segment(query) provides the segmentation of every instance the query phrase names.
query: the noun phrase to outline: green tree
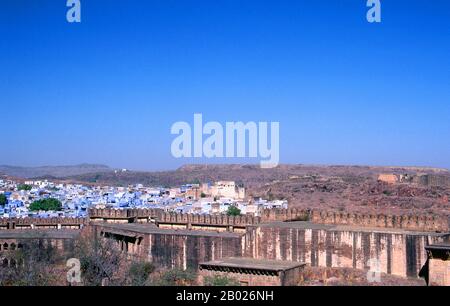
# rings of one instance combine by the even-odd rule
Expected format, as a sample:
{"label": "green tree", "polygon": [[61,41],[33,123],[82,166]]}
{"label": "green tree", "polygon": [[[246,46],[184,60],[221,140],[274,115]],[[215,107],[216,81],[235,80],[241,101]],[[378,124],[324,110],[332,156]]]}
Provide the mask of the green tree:
{"label": "green tree", "polygon": [[8,202],[6,196],[4,194],[0,194],[0,206],[4,206]]}
{"label": "green tree", "polygon": [[388,196],[392,195],[392,192],[388,190],[384,190],[383,193],[383,194]]}
{"label": "green tree", "polygon": [[17,185],[19,186],[17,187],[19,191],[23,191],[22,190],[26,191],[30,191],[32,188],[32,186],[31,185],[23,184],[19,184],[21,185]]}
{"label": "green tree", "polygon": [[212,276],[208,276],[204,278],[204,285],[207,286],[238,286],[240,285],[239,281],[233,278],[225,276],[218,275],[214,275]]}
{"label": "green tree", "polygon": [[205,198],[206,196],[206,195],[203,191],[200,196],[201,198]]}
{"label": "green tree", "polygon": [[227,211],[227,215],[232,216],[239,216],[241,214],[241,210],[235,206],[230,206]]}
{"label": "green tree", "polygon": [[52,198],[46,198],[48,199],[43,199],[35,201],[30,205],[29,209],[32,211],[41,211],[39,210],[48,211],[50,210],[55,211],[61,211],[62,209],[62,205],[60,201],[56,199]]}
{"label": "green tree", "polygon": [[130,285],[135,286],[143,286],[148,285],[150,284],[149,280],[150,274],[154,272],[155,268],[152,263],[141,261],[137,261],[132,263],[131,264],[128,271],[128,277],[130,281]]}
{"label": "green tree", "polygon": [[191,270],[184,270],[176,268],[165,272],[153,282],[154,285],[163,286],[177,286],[196,285],[197,276],[195,272]]}

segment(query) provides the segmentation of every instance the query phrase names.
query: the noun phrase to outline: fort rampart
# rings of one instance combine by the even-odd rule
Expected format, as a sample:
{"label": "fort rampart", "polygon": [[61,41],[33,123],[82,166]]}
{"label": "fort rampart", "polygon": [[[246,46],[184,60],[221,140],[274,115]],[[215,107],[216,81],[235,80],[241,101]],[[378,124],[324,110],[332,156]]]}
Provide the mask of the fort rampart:
{"label": "fort rampart", "polygon": [[340,268],[353,268],[363,270],[371,269],[384,273],[405,277],[418,277],[420,270],[427,260],[425,246],[438,242],[441,238],[440,234],[435,233],[413,232],[401,230],[391,230],[385,229],[371,230],[350,226],[319,225],[308,222],[294,222],[290,223],[274,223],[248,227],[245,240],[245,256],[258,259],[285,260],[305,263],[312,266]]}
{"label": "fort rampart", "polygon": [[60,217],[58,218],[0,218],[0,230],[28,229],[81,229],[89,221],[85,218],[64,218]]}
{"label": "fort rampart", "polygon": [[163,228],[181,226],[187,229],[198,229],[202,230],[223,228],[232,230],[236,228],[243,229],[248,226],[277,221],[308,221],[319,224],[345,225],[372,228],[399,229],[426,232],[450,232],[449,218],[445,216],[417,215],[399,215],[369,214],[336,212],[292,208],[288,209],[281,209],[263,210],[260,216],[243,215],[239,216],[230,216],[222,214],[212,215],[185,214],[165,211],[161,209],[89,209],[89,220],[85,218],[0,218],[0,230],[13,229],[51,228],[60,229],[80,229],[90,221],[103,221],[113,223],[144,223],[155,222]]}
{"label": "fort rampart", "polygon": [[417,277],[426,260],[425,246],[441,241],[441,234],[435,233],[413,232],[402,230],[372,230],[348,226],[321,225],[308,222],[272,222],[247,227],[245,233],[238,233],[163,229],[151,224],[117,224],[93,222],[91,227],[104,237],[114,239],[123,251],[151,262],[158,266],[170,268],[186,268],[197,269],[199,263],[229,257],[242,257],[266,260],[279,260],[305,263],[311,266],[341,268],[353,268],[363,270],[372,270],[404,277]]}
{"label": "fort rampart", "polygon": [[306,210],[294,208],[289,209],[272,209],[263,210],[260,217],[248,216],[206,215],[185,214],[168,212],[158,209],[131,209],[125,210],[103,209],[91,209],[89,212],[90,219],[94,221],[121,222],[125,223],[134,222],[148,222],[152,219],[163,224],[183,224],[187,225],[192,224],[219,226],[238,226],[242,227],[276,221],[308,221],[319,224],[345,225],[372,228],[400,229],[413,231],[450,232],[449,218],[445,216],[415,215],[396,215],[374,214],[350,213],[313,210]]}
{"label": "fort rampart", "polygon": [[311,211],[309,220],[314,223],[322,224],[345,225],[373,228],[400,229],[415,231],[445,232],[449,232],[449,218],[444,216],[414,215],[396,215],[374,214],[362,214],[337,212],[315,211]]}
{"label": "fort rampart", "polygon": [[[250,257],[260,259],[273,259],[307,263],[311,266],[369,268],[373,259],[380,263],[381,272],[403,276],[416,276],[426,260],[425,246],[437,242],[442,234],[436,232],[449,232],[448,221],[446,217],[406,215],[400,216],[343,213],[337,212],[311,211],[292,208],[285,210],[263,210],[260,217],[250,216],[205,215],[182,214],[164,211],[160,209],[90,209],[89,218],[46,218],[0,219],[0,231],[5,235],[9,232],[23,232],[27,229],[60,229],[55,232],[64,232],[64,229],[79,229],[89,224],[105,236],[116,240],[126,252],[140,256],[161,266],[188,268],[196,268],[199,262],[213,260],[224,257]],[[18,238],[10,235],[9,240]],[[12,241],[2,241],[9,245]]]}

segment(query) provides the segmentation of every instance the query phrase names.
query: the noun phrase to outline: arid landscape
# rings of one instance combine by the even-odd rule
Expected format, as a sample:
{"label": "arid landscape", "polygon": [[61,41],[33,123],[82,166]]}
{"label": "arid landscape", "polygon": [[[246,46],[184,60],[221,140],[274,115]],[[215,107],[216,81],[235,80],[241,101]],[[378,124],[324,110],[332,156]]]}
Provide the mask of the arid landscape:
{"label": "arid landscape", "polygon": [[[124,186],[137,183],[158,186],[174,186],[191,182],[212,182],[220,180],[235,180],[238,184],[246,186],[248,198],[259,197],[274,199],[288,199],[290,207],[334,210],[332,211],[396,214],[419,214],[450,215],[450,173],[447,169],[412,167],[335,166],[303,165],[281,165],[272,169],[262,169],[257,165],[187,165],[173,171],[151,172],[114,170],[105,166],[89,165],[80,166],[23,168],[9,172],[7,167],[2,167],[3,173],[10,176],[25,178],[38,178],[97,185]],[[61,169],[70,169],[75,175],[61,176]]]}

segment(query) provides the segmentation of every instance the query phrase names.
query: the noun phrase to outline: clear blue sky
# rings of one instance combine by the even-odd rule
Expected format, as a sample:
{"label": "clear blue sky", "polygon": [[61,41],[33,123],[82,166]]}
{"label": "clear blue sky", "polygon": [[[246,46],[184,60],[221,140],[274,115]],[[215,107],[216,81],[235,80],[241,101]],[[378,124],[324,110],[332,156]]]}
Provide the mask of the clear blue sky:
{"label": "clear blue sky", "polygon": [[223,0],[194,1],[188,0],[122,1],[82,0],[82,24],[69,24],[66,20],[66,0],[2,0],[0,10],[0,94],[2,137],[0,164],[27,165],[56,165],[82,163],[101,163],[116,167],[147,170],[170,169],[197,160],[179,160],[171,157],[170,146],[173,139],[169,129],[175,121],[192,121],[194,112],[202,112],[205,121],[280,121],[280,154],[282,163],[349,164],[372,165],[424,165],[450,168],[450,0],[382,0],[382,24],[369,24],[366,20],[366,0],[301,1]]}

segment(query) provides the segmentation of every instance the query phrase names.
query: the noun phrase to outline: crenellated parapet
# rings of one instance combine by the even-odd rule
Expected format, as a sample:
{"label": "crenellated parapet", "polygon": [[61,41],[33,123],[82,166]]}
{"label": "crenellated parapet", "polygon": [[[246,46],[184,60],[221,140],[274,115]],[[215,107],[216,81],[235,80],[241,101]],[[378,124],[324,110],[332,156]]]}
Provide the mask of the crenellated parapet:
{"label": "crenellated parapet", "polygon": [[313,210],[310,215],[310,221],[314,223],[324,224],[345,225],[365,227],[388,228],[394,228],[415,231],[450,232],[449,225],[449,219],[445,216],[419,215],[395,215],[351,213],[323,211]]}
{"label": "crenellated parapet", "polygon": [[6,218],[0,219],[0,230],[25,229],[43,228],[54,229],[80,229],[89,222],[86,218],[57,217],[52,218]]}
{"label": "crenellated parapet", "polygon": [[176,224],[189,223],[193,224],[216,225],[221,225],[225,226],[229,225],[234,226],[242,226],[258,224],[261,222],[261,218],[259,217],[245,215],[237,216],[230,216],[221,214],[219,215],[200,215],[192,214],[170,213],[166,212],[158,215],[157,221],[160,223],[172,223]]}
{"label": "crenellated parapet", "polygon": [[190,214],[171,212],[167,212],[161,209],[128,209],[124,210],[108,209],[91,209],[89,212],[89,218],[93,221],[120,222],[134,222],[138,223],[144,221],[149,222],[152,220],[160,224],[190,224],[220,226],[239,226],[254,225],[261,222],[261,217],[249,216],[250,215],[230,216],[221,214],[215,215],[208,215]]}
{"label": "crenellated parapet", "polygon": [[153,217],[163,211],[160,209],[146,209],[148,208],[142,209],[108,209],[110,208],[100,209],[93,208],[88,211],[89,219],[119,219],[140,218],[144,218]]}
{"label": "crenellated parapet", "polygon": [[282,221],[309,221],[314,223],[323,224],[343,225],[363,227],[384,228],[401,229],[414,231],[449,232],[450,230],[448,217],[444,216],[418,215],[398,215],[376,214],[352,213],[302,209],[298,208],[291,208],[287,209],[266,209],[262,211],[261,216],[242,215],[240,216],[230,216],[223,214],[206,215],[192,214],[187,214],[172,212],[167,212],[161,209],[126,209],[122,210],[114,209],[93,209],[89,210],[89,214],[90,220],[97,221],[99,220],[109,222],[149,222],[153,220],[158,223],[163,224],[183,224],[188,225],[192,224],[218,226],[238,226],[242,227],[264,223]]}
{"label": "crenellated parapet", "polygon": [[265,209],[262,211],[261,218],[263,222],[284,221],[309,221],[310,210],[308,210],[297,208],[289,208],[287,209]]}

